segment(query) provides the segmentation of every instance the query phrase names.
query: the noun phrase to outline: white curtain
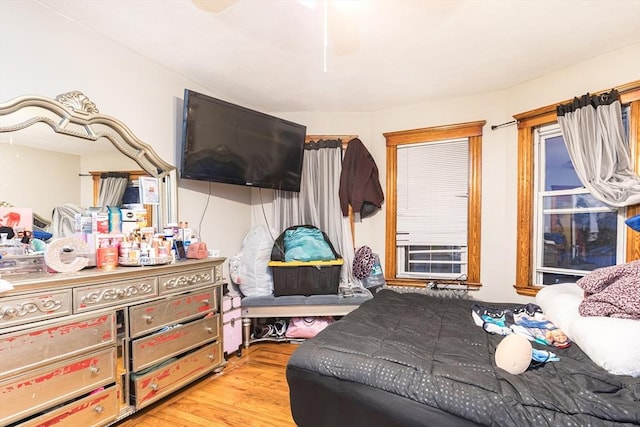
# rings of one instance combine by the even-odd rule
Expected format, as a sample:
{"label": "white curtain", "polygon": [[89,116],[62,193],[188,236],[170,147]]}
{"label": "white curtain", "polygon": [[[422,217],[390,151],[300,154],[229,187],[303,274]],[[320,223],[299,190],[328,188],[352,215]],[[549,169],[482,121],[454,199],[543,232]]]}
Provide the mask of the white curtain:
{"label": "white curtain", "polygon": [[69,237],[74,235],[76,230],[75,217],[78,214],[82,215],[85,211],[84,209],[76,205],[70,203],[54,208],[52,215],[52,220],[49,229],[54,238]]}
{"label": "white curtain", "polygon": [[354,282],[352,267],[354,252],[349,218],[342,216],[338,194],[342,161],[341,140],[312,142],[305,145],[300,193],[276,190],[273,206],[274,210],[274,227],[280,233],[290,226],[299,225],[313,225],[327,234],[337,252],[343,257],[344,263],[341,273],[341,286],[347,286]]}
{"label": "white curtain", "polygon": [[613,90],[611,92],[592,96],[588,94],[575,99],[572,103],[561,105],[557,108],[558,120],[574,169],[585,188],[597,199],[613,207],[623,207],[640,203],[640,177],[633,172],[629,149],[622,120],[621,105],[617,91]]}
{"label": "white curtain", "polygon": [[98,206],[104,207],[109,206],[120,206],[129,181],[129,176],[125,173],[110,173],[102,175],[99,184],[99,189]]}

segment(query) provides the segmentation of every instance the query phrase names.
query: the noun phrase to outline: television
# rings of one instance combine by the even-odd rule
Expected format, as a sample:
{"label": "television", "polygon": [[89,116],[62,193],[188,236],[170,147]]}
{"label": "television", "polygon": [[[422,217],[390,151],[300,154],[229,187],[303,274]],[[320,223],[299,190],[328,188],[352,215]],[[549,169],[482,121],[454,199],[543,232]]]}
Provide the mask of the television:
{"label": "television", "polygon": [[243,107],[190,90],[185,88],[184,97],[183,124],[180,177],[187,179],[215,182],[299,192],[306,132],[306,126]]}

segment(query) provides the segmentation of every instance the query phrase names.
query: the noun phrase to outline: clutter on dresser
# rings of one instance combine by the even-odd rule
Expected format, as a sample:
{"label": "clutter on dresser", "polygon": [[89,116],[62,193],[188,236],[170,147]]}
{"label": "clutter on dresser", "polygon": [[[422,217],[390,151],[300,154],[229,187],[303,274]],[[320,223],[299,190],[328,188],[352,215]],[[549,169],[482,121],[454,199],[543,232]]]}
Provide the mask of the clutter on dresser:
{"label": "clutter on dresser", "polygon": [[80,208],[69,210],[59,224],[64,233],[49,233],[35,225],[33,209],[14,207],[3,201],[0,205],[0,274],[7,275],[40,272],[63,273],[76,272],[88,267],[94,267],[102,271],[112,270],[119,266],[150,266],[167,264],[179,259],[202,259],[212,256],[205,243],[198,241],[197,235],[186,221],[167,224],[160,232],[148,224],[147,211],[144,205],[138,203],[115,206]]}
{"label": "clutter on dresser", "polygon": [[194,242],[188,246],[187,254],[187,258],[196,259],[203,259],[208,257],[208,251],[206,243],[202,242]]}
{"label": "clutter on dresser", "polygon": [[88,254],[92,254],[87,243],[81,239],[74,237],[61,237],[53,240],[47,246],[44,253],[44,259],[49,271],[63,273],[76,272],[81,270],[89,265],[91,258]]}
{"label": "clutter on dresser", "polygon": [[[167,264],[179,259],[193,258],[200,259],[206,258],[210,255],[204,242],[198,242],[196,234],[189,228],[187,222],[167,224],[162,233],[157,233],[154,227],[147,226],[146,211],[142,205],[126,205],[126,209],[113,206],[87,208],[69,218],[69,236],[53,238],[51,234],[30,229],[33,222],[30,209],[23,208],[5,207],[0,215],[0,274],[5,275],[39,272],[65,273],[79,271],[88,267],[94,267],[102,271],[112,270],[119,266],[150,266]],[[43,237],[46,241],[35,237]],[[182,250],[178,251],[178,243]]]}
{"label": "clutter on dresser", "polygon": [[33,237],[33,213],[31,208],[20,208],[9,206],[0,206],[0,275],[6,276],[16,274],[20,274],[45,271],[45,265],[43,256],[44,242]]}

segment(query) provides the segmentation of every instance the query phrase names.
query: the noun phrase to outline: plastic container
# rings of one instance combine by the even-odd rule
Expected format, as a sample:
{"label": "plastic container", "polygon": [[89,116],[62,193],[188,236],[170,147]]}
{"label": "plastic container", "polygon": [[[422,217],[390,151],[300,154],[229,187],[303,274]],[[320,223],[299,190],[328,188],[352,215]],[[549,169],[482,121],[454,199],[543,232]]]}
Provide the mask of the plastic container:
{"label": "plastic container", "polygon": [[379,256],[374,253],[372,254],[374,262],[371,272],[362,280],[364,286],[368,289],[375,289],[382,286],[386,283],[380,261]]}
{"label": "plastic container", "polygon": [[270,261],[268,264],[272,269],[275,296],[294,295],[314,295],[337,294],[340,280],[340,273],[344,260],[342,259],[327,261],[310,261],[306,262],[296,261],[287,262],[279,261]]}

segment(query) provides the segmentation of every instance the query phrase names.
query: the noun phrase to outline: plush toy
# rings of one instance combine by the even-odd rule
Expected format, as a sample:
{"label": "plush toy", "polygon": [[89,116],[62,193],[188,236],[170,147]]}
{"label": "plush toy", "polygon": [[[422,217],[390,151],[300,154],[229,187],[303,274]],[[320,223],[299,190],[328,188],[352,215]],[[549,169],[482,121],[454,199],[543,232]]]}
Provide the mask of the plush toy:
{"label": "plush toy", "polygon": [[532,357],[532,345],[528,339],[518,334],[511,334],[506,336],[498,345],[495,352],[495,360],[498,367],[512,374],[516,375],[525,372],[531,363]]}

